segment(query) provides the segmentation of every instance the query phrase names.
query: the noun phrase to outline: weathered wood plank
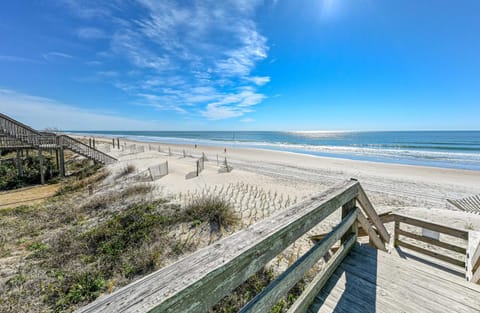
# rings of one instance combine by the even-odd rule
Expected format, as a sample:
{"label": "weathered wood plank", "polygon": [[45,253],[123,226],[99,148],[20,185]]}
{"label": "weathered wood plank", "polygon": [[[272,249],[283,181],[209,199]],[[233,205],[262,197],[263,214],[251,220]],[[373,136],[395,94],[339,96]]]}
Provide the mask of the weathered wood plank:
{"label": "weathered wood plank", "polygon": [[362,244],[361,249],[354,248],[349,255],[349,258],[344,261],[348,262],[351,260],[358,263],[354,266],[362,267],[363,265],[368,266],[368,263],[372,263],[387,268],[391,268],[393,273],[397,271],[401,272],[410,273],[415,276],[425,276],[437,281],[440,286],[449,286],[458,287],[458,292],[472,297],[480,294],[480,286],[475,285],[468,282],[462,278],[440,269],[426,264],[419,261],[415,261],[410,259],[405,259],[383,252],[377,250],[373,248],[366,247]]}
{"label": "weathered wood plank", "polygon": [[424,242],[430,244],[435,245],[442,248],[457,252],[461,254],[465,255],[466,251],[466,248],[458,246],[441,241],[420,235],[415,234],[401,229],[398,229],[398,234],[409,238]]}
{"label": "weathered wood plank", "polygon": [[354,245],[356,240],[355,236],[352,234],[329,260],[322,269],[315,277],[310,283],[299,297],[289,309],[287,313],[294,313],[305,312],[328,280],[331,275],[342,261]]}
{"label": "weathered wood plank", "polygon": [[334,244],[344,236],[355,222],[357,217],[357,209],[354,208],[324,239],[313,247],[275,280],[271,283],[259,294],[255,297],[240,310],[239,313],[256,312],[268,312],[270,308],[274,305],[301,279],[305,276],[306,272],[310,270],[329,250]]}
{"label": "weathered wood plank", "polygon": [[395,220],[399,222],[405,223],[411,225],[428,229],[466,240],[468,239],[468,233],[467,231],[430,222],[422,219],[417,218],[413,218],[405,215],[395,214]]}
{"label": "weathered wood plank", "polygon": [[390,211],[388,212],[384,212],[386,213],[379,214],[379,217],[383,224],[389,223],[394,221],[395,215]]}
{"label": "weathered wood plank", "polygon": [[[339,268],[347,269],[353,275],[358,276],[375,284],[380,288],[385,288],[394,293],[402,301],[409,301],[412,296],[416,298],[416,302],[422,303],[427,307],[433,307],[427,303],[427,299],[431,299],[437,303],[441,304],[446,309],[450,308],[450,312],[465,312],[468,307],[471,309],[480,307],[480,293],[464,287],[458,283],[467,283],[459,277],[443,272],[441,277],[434,274],[430,271],[431,267],[416,262],[412,262],[379,252],[378,257],[373,260],[369,257],[367,257],[355,247]],[[443,279],[446,275],[450,275],[450,280]],[[462,310],[458,308],[459,304],[466,307]],[[455,306],[457,310],[452,310]]]}
{"label": "weathered wood plank", "polygon": [[398,246],[402,246],[411,250],[427,255],[445,262],[453,264],[461,267],[465,267],[465,262],[460,260],[443,255],[423,248],[410,244],[401,240],[397,240],[397,244]]}
{"label": "weathered wood plank", "polygon": [[200,250],[173,264],[157,271],[127,286],[80,309],[79,312],[124,312],[128,311],[155,312],[205,312],[222,298],[264,266],[269,261],[302,235],[312,228],[337,209],[358,195],[359,183],[355,181],[347,181],[320,194],[288,208],[280,212],[212,245]]}
{"label": "weathered wood plank", "polygon": [[390,236],[384,225],[381,220],[370,201],[366,195],[365,192],[361,186],[359,186],[359,193],[357,197],[357,201],[359,202],[363,210],[377,230],[384,243],[388,243],[390,240]]}
{"label": "weathered wood plank", "polygon": [[362,212],[358,212],[357,219],[364,230],[365,228],[367,232],[371,241],[377,249],[379,249],[383,251],[387,251],[385,245],[382,241],[378,236],[374,229],[372,227],[369,222],[363,214]]}
{"label": "weathered wood plank", "polygon": [[466,264],[467,262],[466,273],[466,279],[474,283],[480,283],[480,232],[476,231],[469,231],[468,247],[466,255],[467,257]]}

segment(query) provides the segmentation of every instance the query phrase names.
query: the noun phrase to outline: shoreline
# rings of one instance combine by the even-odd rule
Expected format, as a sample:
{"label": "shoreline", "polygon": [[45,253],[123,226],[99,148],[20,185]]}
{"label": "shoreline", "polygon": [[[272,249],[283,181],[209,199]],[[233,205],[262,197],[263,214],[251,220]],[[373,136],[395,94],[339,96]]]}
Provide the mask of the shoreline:
{"label": "shoreline", "polygon": [[[292,152],[253,148],[241,148],[227,148],[227,160],[242,170],[270,175],[276,177],[286,177],[291,176],[311,182],[320,181],[330,184],[346,179],[355,178],[363,182],[372,189],[376,190],[389,188],[395,191],[395,186],[410,185],[409,189],[415,189],[417,184],[429,185],[429,194],[435,194],[435,186],[443,186],[438,191],[439,197],[452,198],[470,194],[479,194],[480,171],[457,169],[365,161],[311,155]],[[141,141],[123,139],[120,144],[129,144],[160,146],[165,148],[169,146],[178,152],[184,149],[190,154],[199,156],[204,151],[208,157],[217,156],[221,157],[226,156],[222,147],[198,145],[196,151],[193,145]],[[96,136],[96,140],[102,140],[111,147],[111,137]],[[420,192],[412,190],[416,195]],[[84,136],[77,136],[84,139]]]}
{"label": "shoreline", "polygon": [[[462,162],[446,161],[441,157],[435,160],[427,155],[445,154],[444,158],[455,153],[443,151],[413,150],[405,150],[389,148],[382,149],[378,148],[365,147],[326,145],[312,145],[304,144],[264,142],[246,141],[216,140],[201,138],[161,137],[142,135],[122,135],[73,132],[69,135],[82,137],[119,138],[122,140],[165,145],[178,145],[185,146],[194,145],[223,148],[250,149],[294,153],[302,155],[357,161],[362,161],[389,164],[395,164],[435,168],[467,170],[480,172],[480,165],[476,164],[469,164],[467,159]],[[425,157],[408,156],[410,154],[414,155],[416,153],[420,154],[425,154]],[[457,158],[465,153],[459,153]]]}

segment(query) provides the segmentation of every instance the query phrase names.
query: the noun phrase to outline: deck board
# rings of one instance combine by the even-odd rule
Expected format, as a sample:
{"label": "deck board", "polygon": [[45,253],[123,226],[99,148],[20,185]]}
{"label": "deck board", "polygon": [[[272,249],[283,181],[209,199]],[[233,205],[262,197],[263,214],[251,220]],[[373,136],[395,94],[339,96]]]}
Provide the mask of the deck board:
{"label": "deck board", "polygon": [[341,264],[315,299],[308,312],[312,313],[369,312],[446,312],[480,312],[480,286],[469,283],[455,275],[415,261],[405,259],[364,246],[357,245]]}

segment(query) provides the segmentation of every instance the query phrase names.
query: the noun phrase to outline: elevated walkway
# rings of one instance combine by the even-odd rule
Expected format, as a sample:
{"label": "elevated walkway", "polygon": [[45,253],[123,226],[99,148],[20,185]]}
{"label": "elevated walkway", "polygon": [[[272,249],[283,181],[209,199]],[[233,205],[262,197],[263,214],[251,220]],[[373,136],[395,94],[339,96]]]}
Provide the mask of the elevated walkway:
{"label": "elevated walkway", "polygon": [[115,158],[83,143],[69,136],[62,134],[58,134],[38,131],[28,126],[5,115],[0,113],[0,149],[27,149],[50,150],[60,150],[62,160],[63,158],[63,149],[68,149],[87,158],[103,164],[109,164],[117,161]]}
{"label": "elevated walkway", "polygon": [[443,312],[447,313],[458,312],[471,313],[480,311],[480,286],[470,283],[455,275],[428,265],[410,259],[406,259],[377,250],[365,245],[356,244],[335,271],[317,296],[307,312],[311,313],[354,312],[362,313],[385,312],[391,313],[398,312]]}

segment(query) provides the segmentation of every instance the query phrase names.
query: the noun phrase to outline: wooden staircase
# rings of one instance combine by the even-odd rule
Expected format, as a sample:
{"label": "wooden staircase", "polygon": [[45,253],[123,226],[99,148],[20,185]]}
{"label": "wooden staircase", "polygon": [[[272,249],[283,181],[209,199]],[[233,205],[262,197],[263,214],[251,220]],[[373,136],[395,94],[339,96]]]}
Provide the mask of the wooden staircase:
{"label": "wooden staircase", "polygon": [[21,148],[40,149],[44,150],[53,149],[67,149],[100,163],[105,164],[114,163],[117,159],[83,143],[82,142],[64,134],[58,134],[38,131],[1,113],[0,114],[0,148],[11,148],[16,149]]}

